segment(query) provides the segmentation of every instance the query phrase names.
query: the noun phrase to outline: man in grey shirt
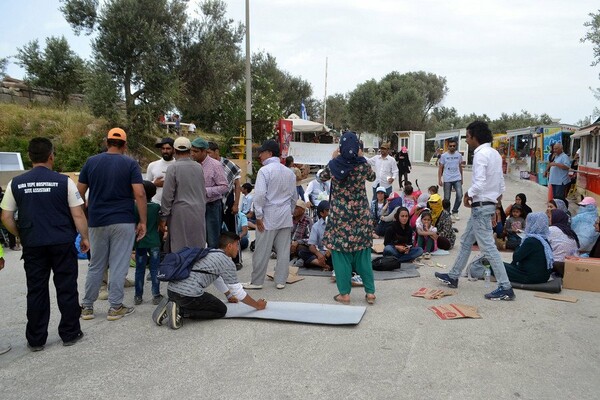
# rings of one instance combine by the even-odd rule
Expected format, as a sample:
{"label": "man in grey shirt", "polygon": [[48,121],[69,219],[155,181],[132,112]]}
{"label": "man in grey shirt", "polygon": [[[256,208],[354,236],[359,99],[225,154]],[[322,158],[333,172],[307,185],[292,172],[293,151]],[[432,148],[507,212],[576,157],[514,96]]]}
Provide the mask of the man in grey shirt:
{"label": "man in grey shirt", "polygon": [[457,151],[458,142],[456,138],[452,138],[448,140],[448,151],[441,155],[438,162],[438,185],[443,186],[444,200],[450,200],[452,188],[454,188],[456,195],[454,205],[452,211],[452,216],[458,220],[458,211],[462,200],[463,194],[462,186],[463,180],[463,167],[462,163],[463,159],[461,153]]}
{"label": "man in grey shirt", "polygon": [[234,303],[240,301],[259,310],[265,309],[267,302],[263,299],[255,300],[245,292],[238,280],[235,265],[231,259],[239,253],[239,236],[231,232],[224,232],[220,237],[218,250],[211,249],[209,253],[194,264],[188,278],[178,281],[168,282],[168,298],[164,298],[153,313],[153,320],[159,326],[165,323],[172,329],[178,329],[182,326],[183,318],[200,319],[215,319],[224,317],[227,311],[227,306],[220,300],[205,290],[212,284],[221,292],[225,294],[229,302]]}

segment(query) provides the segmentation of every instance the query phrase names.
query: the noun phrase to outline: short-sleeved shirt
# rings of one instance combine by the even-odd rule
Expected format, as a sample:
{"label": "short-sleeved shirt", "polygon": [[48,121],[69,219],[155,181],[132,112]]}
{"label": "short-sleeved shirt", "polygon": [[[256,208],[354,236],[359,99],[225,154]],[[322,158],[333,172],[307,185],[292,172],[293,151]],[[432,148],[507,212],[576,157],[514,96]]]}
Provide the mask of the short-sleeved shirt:
{"label": "short-sleeved shirt", "polygon": [[[135,245],[136,248],[150,249],[153,248],[160,247],[160,237],[158,228],[159,215],[161,206],[158,204],[150,201],[147,205],[147,233],[141,240],[136,242]],[[136,205],[135,209],[136,223],[139,222],[139,213]]]}
{"label": "short-sleeved shirt", "polygon": [[[247,227],[248,225],[248,220],[245,214],[240,211],[239,211],[237,215],[237,221],[236,234],[241,235],[243,227]],[[249,238],[249,232],[247,232],[245,236]]]}
{"label": "short-sleeved shirt", "polygon": [[[146,179],[152,182],[158,178],[164,178],[167,169],[170,165],[174,164],[176,160],[174,158],[170,161],[166,161],[162,159],[152,162],[148,165],[146,175]],[[160,205],[162,197],[162,187],[156,187],[157,190],[155,196],[153,196],[152,201]]]}
{"label": "short-sleeved shirt", "polygon": [[89,196],[88,215],[90,227],[99,227],[122,223],[135,223],[133,184],[143,184],[140,166],[131,158],[121,154],[103,153],[91,157],[86,161],[80,173],[79,182],[89,186]]}
{"label": "short-sleeved shirt", "polygon": [[313,225],[308,242],[309,245],[315,245],[320,252],[325,253],[326,250],[323,244],[323,238],[325,233],[326,223],[326,219],[321,218]]}
{"label": "short-sleeved shirt", "polygon": [[[570,182],[570,179],[568,175],[569,171],[568,169],[563,169],[553,165],[550,169],[548,183],[554,185],[564,185]],[[556,163],[565,165],[570,168],[570,158],[565,153],[561,153],[561,154],[555,157],[553,162]]]}
{"label": "short-sleeved shirt", "polygon": [[[17,211],[17,205],[16,201],[12,192],[12,179],[8,184],[1,203],[0,208],[11,212]],[[68,182],[68,203],[69,207],[76,207],[84,204],[84,202],[80,195],[74,182],[69,178],[67,182]]]}
{"label": "short-sleeved shirt", "polygon": [[449,151],[442,154],[439,160],[439,164],[444,165],[443,173],[442,177],[444,182],[453,182],[460,181],[462,178],[460,171],[460,166],[462,162],[462,154],[456,151],[452,155]]}

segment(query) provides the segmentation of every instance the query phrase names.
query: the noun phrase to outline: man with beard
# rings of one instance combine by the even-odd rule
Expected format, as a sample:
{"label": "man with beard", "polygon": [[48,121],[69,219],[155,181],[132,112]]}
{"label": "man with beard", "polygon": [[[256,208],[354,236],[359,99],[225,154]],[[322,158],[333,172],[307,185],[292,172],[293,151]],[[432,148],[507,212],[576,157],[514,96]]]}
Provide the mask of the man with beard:
{"label": "man with beard", "polygon": [[166,137],[159,142],[155,144],[155,147],[160,148],[162,159],[149,163],[148,168],[147,166],[146,180],[150,181],[156,186],[157,190],[155,195],[152,199],[152,201],[160,205],[161,201],[164,182],[164,177],[168,166],[175,163],[173,146],[174,140],[171,138]]}

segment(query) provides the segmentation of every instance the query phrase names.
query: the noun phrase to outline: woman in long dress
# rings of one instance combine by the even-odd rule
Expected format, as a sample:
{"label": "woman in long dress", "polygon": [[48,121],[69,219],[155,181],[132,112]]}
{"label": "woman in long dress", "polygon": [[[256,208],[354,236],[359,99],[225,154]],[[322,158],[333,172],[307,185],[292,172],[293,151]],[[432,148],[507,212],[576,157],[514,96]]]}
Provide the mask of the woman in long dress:
{"label": "woman in long dress", "polygon": [[350,304],[351,280],[353,270],[359,274],[363,281],[366,301],[372,305],[375,301],[375,289],[371,258],[372,236],[369,205],[365,187],[365,180],[371,181],[375,180],[375,174],[366,160],[362,155],[362,146],[354,132],[345,132],[340,141],[340,148],[333,153],[333,158],[325,168],[321,175],[325,179],[331,178],[330,211],[323,241],[325,247],[331,251],[337,286],[339,293],[334,297],[335,301],[345,304]]}

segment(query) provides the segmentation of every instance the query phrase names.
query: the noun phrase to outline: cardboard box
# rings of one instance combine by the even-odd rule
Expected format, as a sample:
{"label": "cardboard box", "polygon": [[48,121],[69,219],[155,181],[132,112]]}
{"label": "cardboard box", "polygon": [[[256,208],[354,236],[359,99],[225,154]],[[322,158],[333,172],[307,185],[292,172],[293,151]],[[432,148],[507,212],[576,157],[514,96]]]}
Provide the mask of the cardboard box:
{"label": "cardboard box", "polygon": [[596,292],[600,292],[600,259],[569,257],[565,259],[565,267],[563,279],[563,288],[570,289]]}

